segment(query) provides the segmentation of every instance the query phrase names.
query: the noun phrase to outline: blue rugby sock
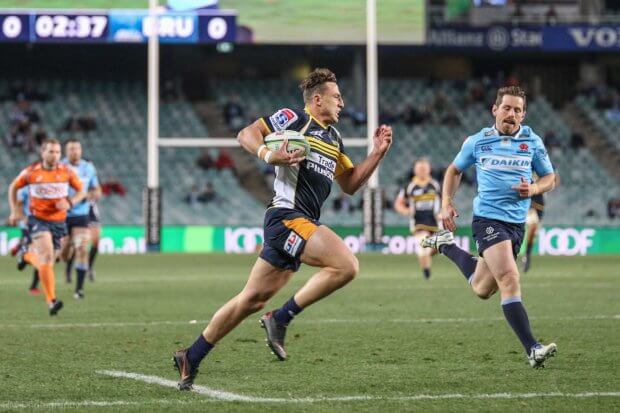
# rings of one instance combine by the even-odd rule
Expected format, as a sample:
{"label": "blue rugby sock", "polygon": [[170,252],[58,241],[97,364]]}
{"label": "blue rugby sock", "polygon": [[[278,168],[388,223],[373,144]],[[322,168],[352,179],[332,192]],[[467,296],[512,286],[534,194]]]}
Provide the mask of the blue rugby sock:
{"label": "blue rugby sock", "polygon": [[531,348],[535,345],[539,343],[535,340],[531,331],[529,320],[525,309],[521,301],[521,297],[514,296],[501,301],[503,311],[506,319],[522,343],[527,354],[529,355]]}
{"label": "blue rugby sock", "polygon": [[192,345],[188,349],[187,353],[187,357],[190,363],[194,367],[198,367],[200,363],[206,356],[215,346],[206,340],[202,334],[201,334]]}
{"label": "blue rugby sock", "polygon": [[293,318],[303,310],[295,301],[293,296],[280,308],[274,311],[273,316],[277,323],[281,325],[288,325]]}
{"label": "blue rugby sock", "polygon": [[445,246],[440,247],[439,252],[447,257],[457,265],[464,276],[466,280],[470,280],[474,273],[476,268],[477,263],[477,259],[471,254],[461,249],[454,244],[444,245]]}
{"label": "blue rugby sock", "polygon": [[431,274],[430,268],[424,268],[423,271],[424,277],[425,279],[429,279]]}

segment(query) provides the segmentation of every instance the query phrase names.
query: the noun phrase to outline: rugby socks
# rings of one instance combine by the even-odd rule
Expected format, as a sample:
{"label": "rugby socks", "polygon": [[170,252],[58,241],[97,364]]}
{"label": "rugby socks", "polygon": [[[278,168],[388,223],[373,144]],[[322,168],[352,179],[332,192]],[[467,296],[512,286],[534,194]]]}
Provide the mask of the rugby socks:
{"label": "rugby socks", "polygon": [[525,349],[527,355],[529,355],[531,348],[538,343],[534,338],[532,334],[528,317],[525,309],[522,304],[521,297],[513,296],[501,301],[502,308],[506,319],[518,337]]}
{"label": "rugby socks", "polygon": [[431,273],[430,268],[425,268],[423,269],[424,277],[425,279],[429,279],[431,275]]}
{"label": "rugby socks", "polygon": [[33,272],[33,276],[32,281],[30,288],[32,291],[32,289],[36,289],[38,286],[39,280],[39,276],[38,271],[36,268]]}
{"label": "rugby socks", "polygon": [[72,272],[75,255],[76,254],[72,254],[66,262],[66,267],[65,271],[66,277],[68,280],[71,278],[71,274]]}
{"label": "rugby socks", "polygon": [[295,301],[293,296],[280,308],[274,311],[273,316],[277,323],[285,326],[289,324],[293,318],[303,310]]}
{"label": "rugby socks", "polygon": [[39,264],[39,275],[47,301],[48,303],[52,303],[56,298],[55,291],[55,277],[54,273],[53,264]]}
{"label": "rugby socks", "polygon": [[202,334],[200,334],[196,341],[188,348],[187,352],[187,356],[188,360],[193,367],[198,367],[200,363],[206,356],[215,346],[206,340]]}
{"label": "rugby socks", "polygon": [[93,244],[90,248],[89,253],[88,268],[92,268],[95,261],[96,257],[98,253],[98,247],[94,245]]}
{"label": "rugby socks", "polygon": [[81,291],[83,290],[84,280],[85,280],[88,267],[87,264],[83,263],[79,263],[75,265],[77,275],[76,288],[76,292]]}
{"label": "rugby socks", "polygon": [[471,254],[461,249],[454,244],[448,244],[440,247],[439,252],[446,256],[458,266],[463,275],[468,282],[475,272],[477,263],[477,259]]}
{"label": "rugby socks", "polygon": [[38,257],[36,253],[32,252],[26,252],[23,257],[24,261],[32,265],[33,267],[38,268],[39,264],[38,261]]}
{"label": "rugby socks", "polygon": [[526,256],[529,260],[533,246],[533,242],[529,243],[529,241],[526,248]]}

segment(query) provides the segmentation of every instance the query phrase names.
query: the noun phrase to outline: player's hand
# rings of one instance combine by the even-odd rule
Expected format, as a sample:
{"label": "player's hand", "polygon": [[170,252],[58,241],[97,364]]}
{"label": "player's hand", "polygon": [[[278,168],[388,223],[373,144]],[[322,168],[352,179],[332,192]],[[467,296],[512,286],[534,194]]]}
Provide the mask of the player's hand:
{"label": "player's hand", "polygon": [[72,207],[71,206],[68,200],[64,198],[63,198],[56,202],[55,207],[59,210],[68,210]]}
{"label": "player's hand", "polygon": [[384,156],[389,149],[392,143],[393,138],[392,133],[392,128],[386,125],[382,125],[376,129],[373,136],[373,150],[377,152],[379,155]]}
{"label": "player's hand", "polygon": [[534,183],[535,184],[531,184],[523,177],[521,177],[521,182],[517,185],[513,185],[511,188],[516,190],[522,198],[528,198],[538,193],[538,185]]}
{"label": "player's hand", "polygon": [[19,222],[25,218],[22,211],[17,210],[17,211],[11,213],[7,220],[9,225],[12,226],[16,226]]}
{"label": "player's hand", "polygon": [[443,227],[448,230],[454,232],[456,229],[456,225],[454,219],[455,217],[459,217],[458,211],[454,207],[451,203],[447,203],[449,204],[444,205],[440,214],[442,218]]}
{"label": "player's hand", "polygon": [[304,151],[302,149],[298,149],[291,152],[287,151],[288,144],[288,140],[284,140],[284,141],[279,150],[273,152],[270,158],[268,163],[275,166],[292,166],[296,165],[305,160],[305,156],[303,156]]}

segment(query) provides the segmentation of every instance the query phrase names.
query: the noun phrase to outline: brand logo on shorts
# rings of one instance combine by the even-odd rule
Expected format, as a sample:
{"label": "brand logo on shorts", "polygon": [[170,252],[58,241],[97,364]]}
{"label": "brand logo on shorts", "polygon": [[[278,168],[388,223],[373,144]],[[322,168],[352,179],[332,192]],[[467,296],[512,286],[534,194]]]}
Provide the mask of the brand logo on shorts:
{"label": "brand logo on shorts", "polygon": [[492,227],[487,227],[486,229],[486,233],[488,234],[492,234],[494,232],[494,228]]}
{"label": "brand logo on shorts", "polygon": [[291,231],[284,245],[284,251],[288,253],[290,255],[294,257],[296,254],[303,240],[302,237],[295,233],[296,232]]}

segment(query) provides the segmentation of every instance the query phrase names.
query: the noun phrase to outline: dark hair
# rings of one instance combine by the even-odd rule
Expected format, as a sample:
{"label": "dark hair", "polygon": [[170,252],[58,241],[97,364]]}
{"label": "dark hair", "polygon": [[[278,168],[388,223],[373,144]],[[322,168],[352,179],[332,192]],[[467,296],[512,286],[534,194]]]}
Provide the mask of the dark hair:
{"label": "dark hair", "polygon": [[524,105],[524,110],[526,106],[526,93],[521,87],[517,86],[506,86],[498,89],[495,105],[498,106],[501,104],[504,95],[519,97],[523,99]]}
{"label": "dark hair", "polygon": [[300,83],[299,87],[303,94],[303,98],[305,102],[309,102],[314,94],[318,92],[322,94],[324,84],[328,82],[337,82],[336,75],[330,70],[326,68],[316,68]]}
{"label": "dark hair", "polygon": [[73,137],[68,139],[64,142],[64,146],[66,147],[71,143],[79,143],[81,144],[80,140],[76,138]]}
{"label": "dark hair", "polygon": [[58,139],[52,138],[45,138],[41,143],[41,149],[46,148],[47,145],[50,144],[56,144],[60,145],[60,141]]}

